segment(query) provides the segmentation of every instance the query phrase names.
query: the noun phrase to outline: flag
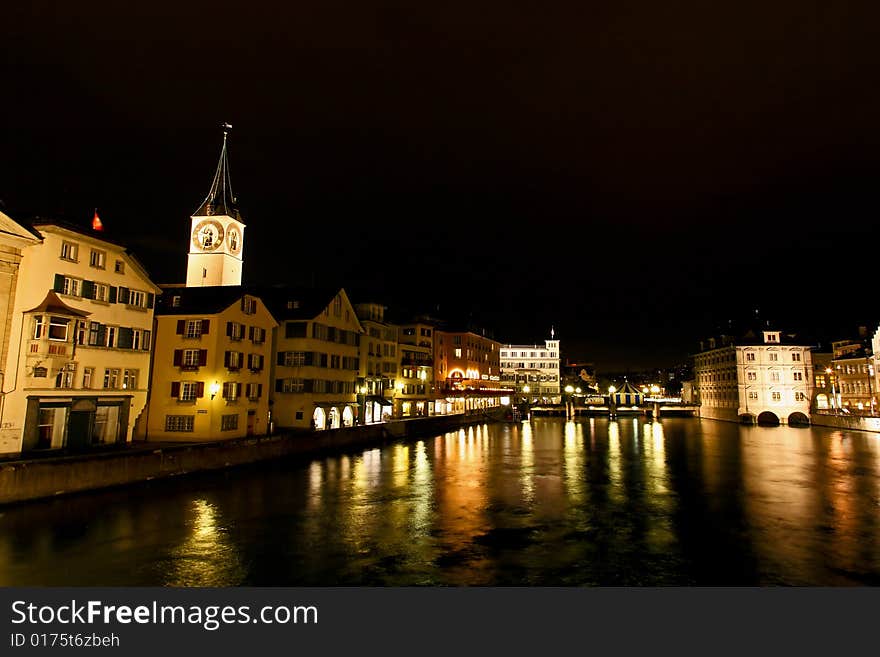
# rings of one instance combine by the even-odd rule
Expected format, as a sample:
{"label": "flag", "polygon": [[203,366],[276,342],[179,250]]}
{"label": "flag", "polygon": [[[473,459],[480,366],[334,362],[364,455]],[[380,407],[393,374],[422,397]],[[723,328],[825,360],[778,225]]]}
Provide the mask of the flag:
{"label": "flag", "polygon": [[92,221],[92,229],[96,231],[103,231],[103,225],[100,219],[96,208],[94,214]]}

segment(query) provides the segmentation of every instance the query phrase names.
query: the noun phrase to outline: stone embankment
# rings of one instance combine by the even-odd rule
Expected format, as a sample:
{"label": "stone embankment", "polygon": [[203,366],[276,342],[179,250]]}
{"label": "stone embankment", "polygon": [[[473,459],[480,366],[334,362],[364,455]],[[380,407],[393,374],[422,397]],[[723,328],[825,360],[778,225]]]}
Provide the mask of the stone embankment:
{"label": "stone embankment", "polygon": [[404,420],[310,433],[281,434],[202,443],[152,445],[148,443],[134,443],[123,450],[0,462],[0,505],[20,502],[198,472],[219,469],[296,455],[314,455],[438,434],[471,424],[486,422],[490,417],[481,414],[467,415],[458,414]]}

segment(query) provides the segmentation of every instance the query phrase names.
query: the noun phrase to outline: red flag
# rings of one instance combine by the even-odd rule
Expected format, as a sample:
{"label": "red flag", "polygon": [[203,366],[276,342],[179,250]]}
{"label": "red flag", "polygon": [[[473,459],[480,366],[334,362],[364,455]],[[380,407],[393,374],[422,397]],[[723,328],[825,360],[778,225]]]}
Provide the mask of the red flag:
{"label": "red flag", "polygon": [[92,222],[92,229],[96,231],[103,231],[103,225],[99,217],[96,208]]}

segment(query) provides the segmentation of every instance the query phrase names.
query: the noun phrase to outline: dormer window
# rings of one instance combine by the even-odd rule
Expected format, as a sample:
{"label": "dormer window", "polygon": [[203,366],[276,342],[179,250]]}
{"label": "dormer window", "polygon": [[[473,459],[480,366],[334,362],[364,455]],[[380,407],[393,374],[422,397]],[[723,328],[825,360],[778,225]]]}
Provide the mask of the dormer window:
{"label": "dormer window", "polygon": [[780,332],[775,332],[765,331],[763,334],[765,343],[769,343],[778,344],[780,341]]}

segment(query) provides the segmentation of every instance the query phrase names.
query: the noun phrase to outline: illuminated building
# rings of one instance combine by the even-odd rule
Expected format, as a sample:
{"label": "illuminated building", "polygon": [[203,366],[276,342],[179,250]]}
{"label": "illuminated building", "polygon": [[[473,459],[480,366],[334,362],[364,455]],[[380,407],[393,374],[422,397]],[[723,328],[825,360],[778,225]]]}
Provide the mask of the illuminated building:
{"label": "illuminated building", "polygon": [[[505,385],[513,386],[518,397],[527,396],[532,403],[561,404],[561,392],[559,342],[551,328],[551,338],[545,341],[544,346],[504,344],[500,348],[500,380]],[[524,395],[523,389],[526,385],[529,389],[528,395]]]}
{"label": "illuminated building", "polygon": [[275,348],[273,414],[277,427],[322,430],[354,425],[358,418],[357,382],[360,370],[359,354],[363,328],[343,288],[313,289],[269,288],[263,297],[279,323]]}
{"label": "illuminated building", "polygon": [[398,337],[400,358],[399,365],[399,375],[395,390],[394,405],[395,415],[399,417],[424,416],[444,412],[439,406],[435,407],[434,356],[434,336],[436,329],[434,324],[424,321],[401,323]]}
{"label": "illuminated building", "polygon": [[74,450],[129,440],[145,404],[150,373],[154,305],[158,289],[138,261],[122,246],[100,232],[58,222],[36,221],[32,226],[42,241],[23,249],[9,335],[0,438],[0,453],[65,448]]}
{"label": "illuminated building", "polygon": [[363,422],[367,424],[390,419],[392,413],[394,386],[398,368],[398,327],[385,320],[386,307],[377,303],[361,303],[353,305],[364,331],[360,341],[359,364],[360,369],[357,384],[360,401],[360,411],[363,415]]}
{"label": "illuminated building", "polygon": [[813,390],[811,348],[793,336],[780,331],[763,328],[748,330],[738,337],[722,335],[700,342],[700,352],[694,356],[695,399],[700,405],[700,416],[706,418],[754,423],[808,423]]}
{"label": "illuminated building", "polygon": [[877,394],[873,354],[866,326],[859,329],[859,338],[832,342],[833,357],[831,367],[835,379],[838,408],[853,411],[870,411],[876,409]]}
{"label": "illuminated building", "polygon": [[439,394],[445,395],[449,409],[455,412],[466,412],[498,406],[513,393],[512,389],[503,386],[500,379],[500,351],[501,343],[487,336],[485,331],[458,330],[444,328],[435,330],[435,385]]}
{"label": "illuminated building", "polygon": [[215,440],[267,434],[270,425],[269,404],[271,384],[272,335],[277,324],[261,299],[237,286],[185,287],[166,286],[156,313],[156,335],[151,386],[144,433],[137,438],[154,441],[184,441]]}
{"label": "illuminated building", "polygon": [[232,192],[227,153],[227,136],[225,130],[219,161],[209,193],[191,218],[191,224],[186,283],[187,287],[241,285],[242,279],[244,224],[241,220],[235,197]]}

